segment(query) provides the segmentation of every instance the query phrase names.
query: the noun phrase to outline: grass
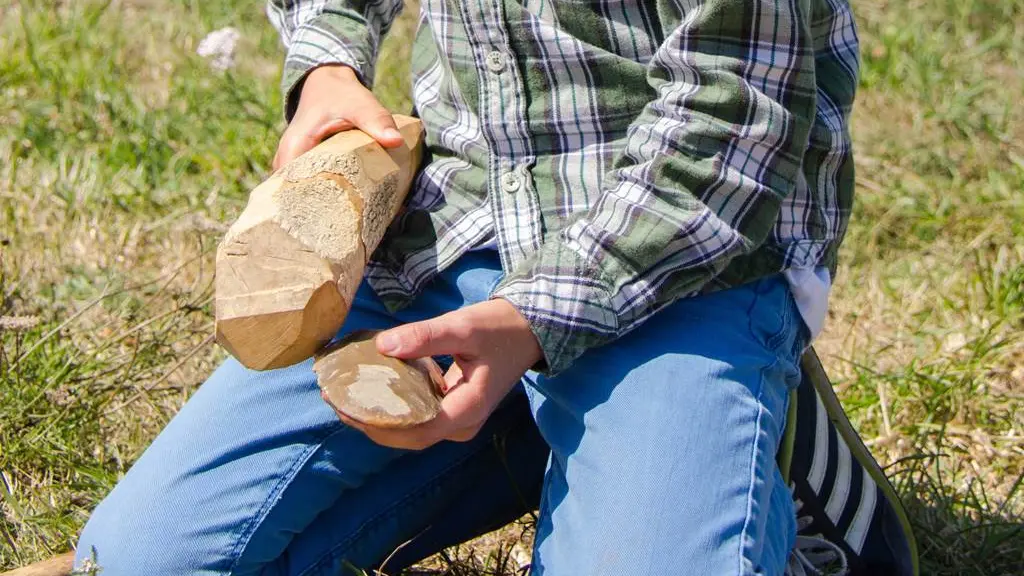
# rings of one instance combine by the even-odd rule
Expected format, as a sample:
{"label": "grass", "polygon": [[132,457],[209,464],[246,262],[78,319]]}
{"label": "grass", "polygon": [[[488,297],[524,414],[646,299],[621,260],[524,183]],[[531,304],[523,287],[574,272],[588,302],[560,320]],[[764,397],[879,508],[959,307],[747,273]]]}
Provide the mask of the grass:
{"label": "grass", "polygon": [[[58,2],[0,0],[0,317],[0,429],[0,568],[12,567],[69,548],[90,511],[224,354],[210,343],[212,251],[225,225],[239,212],[248,191],[264,177],[282,126],[277,85],[281,52],[259,2],[132,0]],[[1017,574],[1024,565],[1024,107],[1024,0],[861,0],[855,6],[862,32],[863,71],[854,124],[859,183],[857,209],[846,241],[827,328],[817,346],[852,418],[905,497],[921,544],[924,574]],[[501,536],[451,550],[428,565],[453,574],[515,574],[524,547],[514,526]],[[377,92],[390,108],[407,111],[406,41],[387,43]],[[228,24],[242,30],[236,68],[219,74],[194,52],[204,34]],[[407,14],[394,37],[407,39],[415,22]]]}

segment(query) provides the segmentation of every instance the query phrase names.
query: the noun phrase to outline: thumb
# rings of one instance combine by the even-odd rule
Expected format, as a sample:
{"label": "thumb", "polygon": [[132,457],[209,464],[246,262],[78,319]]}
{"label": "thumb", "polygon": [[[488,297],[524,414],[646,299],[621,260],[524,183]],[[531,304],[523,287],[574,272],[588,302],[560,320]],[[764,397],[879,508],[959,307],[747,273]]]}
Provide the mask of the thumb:
{"label": "thumb", "polygon": [[447,314],[442,316],[423,321],[406,324],[380,333],[376,339],[378,351],[383,354],[406,359],[443,355],[466,355],[473,339],[467,330],[456,329],[457,321],[453,322],[452,314]]}
{"label": "thumb", "polygon": [[400,146],[404,143],[404,138],[398,129],[392,115],[371,96],[365,105],[357,107],[357,112],[353,114],[351,119],[355,126],[372,137],[380,144],[388,149]]}

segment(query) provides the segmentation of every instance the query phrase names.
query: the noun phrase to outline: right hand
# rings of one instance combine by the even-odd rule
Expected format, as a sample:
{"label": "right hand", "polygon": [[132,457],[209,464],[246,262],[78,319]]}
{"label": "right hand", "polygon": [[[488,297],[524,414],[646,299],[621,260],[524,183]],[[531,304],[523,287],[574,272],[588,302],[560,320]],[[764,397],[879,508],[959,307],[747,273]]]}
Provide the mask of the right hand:
{"label": "right hand", "polygon": [[312,148],[333,134],[354,128],[364,131],[384,147],[391,148],[402,145],[404,141],[390,113],[383,107],[370,90],[363,86],[352,69],[343,65],[325,65],[315,69],[308,74],[302,89],[296,112],[282,136],[272,165],[275,170]]}

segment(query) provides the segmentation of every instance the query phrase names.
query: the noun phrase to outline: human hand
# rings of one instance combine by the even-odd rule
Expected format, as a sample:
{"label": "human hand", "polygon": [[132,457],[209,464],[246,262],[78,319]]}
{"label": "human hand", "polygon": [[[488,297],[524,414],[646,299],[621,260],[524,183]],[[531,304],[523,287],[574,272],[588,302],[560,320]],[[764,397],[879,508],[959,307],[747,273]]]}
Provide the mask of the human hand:
{"label": "human hand", "polygon": [[272,166],[275,170],[312,148],[331,135],[354,128],[364,131],[386,148],[398,147],[403,143],[403,139],[395,124],[391,114],[379,102],[370,90],[363,86],[352,69],[342,65],[327,65],[316,68],[308,74],[302,88],[296,112],[281,138]]}
{"label": "human hand", "polygon": [[541,359],[542,352],[526,320],[509,302],[498,298],[466,307],[428,320],[404,325],[381,333],[376,340],[378,350],[383,354],[407,359],[441,355],[453,355],[454,363],[445,375],[445,393],[439,415],[428,423],[405,429],[385,429],[368,426],[337,413],[345,423],[360,430],[378,444],[395,448],[422,450],[442,440],[468,441],[475,437],[491,413],[531,366]]}

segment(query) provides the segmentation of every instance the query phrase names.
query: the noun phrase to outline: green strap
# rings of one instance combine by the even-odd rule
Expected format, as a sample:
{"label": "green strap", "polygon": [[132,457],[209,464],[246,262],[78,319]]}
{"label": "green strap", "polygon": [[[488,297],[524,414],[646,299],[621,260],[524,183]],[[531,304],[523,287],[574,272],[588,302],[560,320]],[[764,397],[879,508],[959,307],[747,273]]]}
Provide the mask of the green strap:
{"label": "green strap", "polygon": [[796,435],[797,407],[798,397],[797,388],[789,392],[789,404],[786,417],[786,424],[781,444],[777,456],[777,462],[783,478],[787,486],[790,486],[791,476],[791,467]]}
{"label": "green strap", "polygon": [[813,348],[809,348],[801,360],[802,373],[813,385],[833,424],[848,446],[852,454],[864,467],[891,503],[908,539],[914,576],[919,576],[919,563],[917,542],[909,519],[897,493],[846,416],[820,361]]}

